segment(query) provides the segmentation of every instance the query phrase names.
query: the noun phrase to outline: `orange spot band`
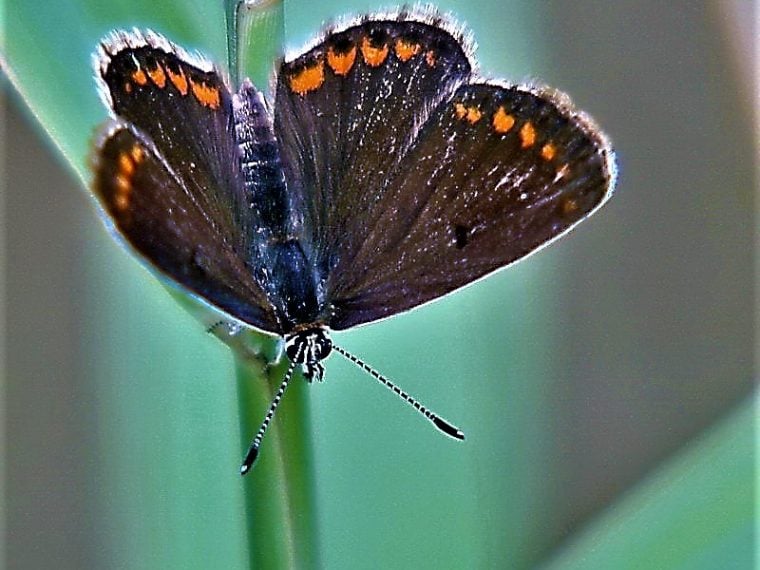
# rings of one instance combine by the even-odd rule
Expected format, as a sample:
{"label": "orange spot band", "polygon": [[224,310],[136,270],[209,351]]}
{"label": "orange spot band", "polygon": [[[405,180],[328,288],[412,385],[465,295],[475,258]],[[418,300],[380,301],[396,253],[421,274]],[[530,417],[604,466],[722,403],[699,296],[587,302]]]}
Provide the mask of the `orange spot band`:
{"label": "orange spot band", "polygon": [[144,150],[136,144],[128,151],[123,151],[119,153],[117,161],[117,170],[114,182],[116,189],[113,200],[115,206],[118,210],[123,211],[128,208],[130,196],[132,189],[132,181],[137,165],[144,159]]}

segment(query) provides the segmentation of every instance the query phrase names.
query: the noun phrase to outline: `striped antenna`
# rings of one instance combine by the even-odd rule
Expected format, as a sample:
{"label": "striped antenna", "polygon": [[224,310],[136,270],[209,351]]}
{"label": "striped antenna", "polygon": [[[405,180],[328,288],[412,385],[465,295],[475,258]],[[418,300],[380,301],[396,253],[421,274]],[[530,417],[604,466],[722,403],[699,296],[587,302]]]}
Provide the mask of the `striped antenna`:
{"label": "striped antenna", "polygon": [[465,436],[462,431],[424,406],[417,400],[413,397],[405,392],[384,376],[367,364],[341,347],[332,344],[332,349],[336,351],[344,357],[369,374],[392,391],[404,401],[413,407],[425,417],[432,422],[435,427],[445,434],[457,440],[464,440]]}
{"label": "striped antenna", "polygon": [[269,426],[277,408],[293,375],[296,363],[291,361],[283,380],[273,399],[271,404],[262,424],[252,442],[241,466],[240,473],[243,475],[247,474],[258,456],[260,444]]}

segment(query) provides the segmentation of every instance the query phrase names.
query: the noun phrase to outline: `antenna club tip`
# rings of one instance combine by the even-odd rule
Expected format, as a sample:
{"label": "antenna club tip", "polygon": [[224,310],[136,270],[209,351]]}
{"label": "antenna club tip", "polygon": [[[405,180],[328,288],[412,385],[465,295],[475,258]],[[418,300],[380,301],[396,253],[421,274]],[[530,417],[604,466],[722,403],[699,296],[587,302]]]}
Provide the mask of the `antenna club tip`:
{"label": "antenna club tip", "polygon": [[241,466],[240,471],[240,475],[246,475],[250,470],[258,456],[259,450],[258,446],[253,445],[249,450]]}
{"label": "antenna club tip", "polygon": [[460,440],[464,440],[465,436],[464,432],[447,422],[441,418],[436,416],[432,420],[435,426],[441,431],[447,435],[455,439]]}

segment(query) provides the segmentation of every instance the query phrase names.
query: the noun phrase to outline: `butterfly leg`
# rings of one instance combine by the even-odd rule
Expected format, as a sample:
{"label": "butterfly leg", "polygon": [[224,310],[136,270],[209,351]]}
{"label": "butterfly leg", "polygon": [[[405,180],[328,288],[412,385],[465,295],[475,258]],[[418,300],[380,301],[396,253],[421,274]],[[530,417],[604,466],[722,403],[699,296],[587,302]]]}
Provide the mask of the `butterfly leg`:
{"label": "butterfly leg", "polygon": [[316,380],[318,382],[323,382],[324,374],[325,369],[321,362],[312,362],[308,363],[303,363],[303,375],[307,382],[312,383]]}

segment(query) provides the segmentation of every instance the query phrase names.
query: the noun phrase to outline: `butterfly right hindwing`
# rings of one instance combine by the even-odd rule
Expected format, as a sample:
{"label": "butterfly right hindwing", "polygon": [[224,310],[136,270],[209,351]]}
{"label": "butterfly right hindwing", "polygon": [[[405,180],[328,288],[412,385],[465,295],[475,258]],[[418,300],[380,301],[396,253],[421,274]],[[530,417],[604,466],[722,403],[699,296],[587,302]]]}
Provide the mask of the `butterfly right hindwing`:
{"label": "butterfly right hindwing", "polygon": [[527,255],[558,237],[599,207],[609,197],[614,181],[613,155],[609,144],[588,119],[574,111],[563,96],[532,92],[523,88],[481,84],[462,85],[450,99],[441,103],[401,162],[386,180],[387,189],[377,207],[382,214],[363,234],[363,245],[349,261],[340,260],[331,275],[327,290],[335,313],[329,325],[338,330],[404,311],[441,296]]}

